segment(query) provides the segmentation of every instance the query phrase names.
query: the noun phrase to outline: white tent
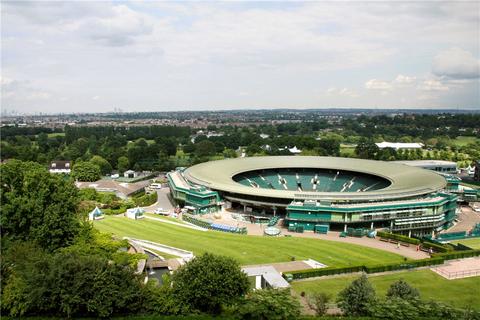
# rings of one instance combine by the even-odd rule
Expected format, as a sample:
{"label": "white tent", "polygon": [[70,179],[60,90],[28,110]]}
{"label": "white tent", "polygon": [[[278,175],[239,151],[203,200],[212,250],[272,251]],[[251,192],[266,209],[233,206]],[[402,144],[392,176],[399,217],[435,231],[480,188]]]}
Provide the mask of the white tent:
{"label": "white tent", "polygon": [[145,212],[142,208],[138,207],[135,208],[127,209],[126,216],[127,218],[134,219],[140,219],[144,218],[144,212]]}
{"label": "white tent", "polygon": [[103,219],[104,217],[104,215],[102,211],[97,207],[95,207],[95,209],[90,212],[89,215],[89,220],[96,220]]}

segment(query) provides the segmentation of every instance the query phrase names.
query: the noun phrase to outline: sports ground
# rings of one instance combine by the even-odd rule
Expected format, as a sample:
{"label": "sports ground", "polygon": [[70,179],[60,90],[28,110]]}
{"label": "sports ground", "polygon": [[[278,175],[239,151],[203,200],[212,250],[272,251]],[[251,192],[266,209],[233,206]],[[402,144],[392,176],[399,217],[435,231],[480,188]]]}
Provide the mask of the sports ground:
{"label": "sports ground", "polygon": [[[392,283],[401,279],[407,282],[412,286],[418,289],[423,300],[433,300],[451,305],[460,308],[464,308],[468,305],[480,311],[480,277],[475,277],[460,279],[448,280],[440,276],[429,269],[422,270],[398,272],[384,275],[369,275],[369,280],[376,290],[377,296],[384,296]],[[322,292],[330,294],[334,297],[344,288],[350,284],[359,275],[350,275],[327,279],[296,281],[291,284],[294,291],[298,293],[304,292],[308,295],[313,293]]]}
{"label": "sports ground", "polygon": [[108,232],[121,237],[125,236],[153,241],[191,251],[196,255],[208,252],[229,256],[236,259],[242,265],[290,261],[294,256],[296,260],[313,259],[329,266],[336,267],[363,264],[372,265],[382,263],[391,263],[403,261],[403,257],[393,253],[352,244],[314,239],[291,237],[285,237],[273,238],[261,236],[247,236],[213,231],[203,232],[150,220],[151,219],[135,220],[112,216],[108,216],[103,220],[95,221],[94,226],[101,231]]}
{"label": "sports ground", "polygon": [[[272,237],[240,235],[213,231],[203,232],[149,219],[137,220],[132,220],[117,216],[108,216],[103,220],[95,221],[94,226],[101,231],[108,232],[121,237],[125,236],[153,241],[191,251],[196,255],[208,252],[229,256],[236,259],[241,265],[261,264],[291,261],[293,256],[297,260],[313,259],[329,266],[337,267],[360,264],[377,264],[403,261],[404,257],[396,254],[377,249],[346,243],[307,238],[293,237]],[[480,310],[480,277],[475,277],[451,280],[445,279],[429,269],[395,272],[389,274],[369,275],[369,279],[376,290],[378,296],[384,296],[390,285],[397,280],[403,279],[419,290],[423,300],[433,300],[461,308],[469,305],[474,308]],[[330,278],[307,279],[292,282],[292,289],[299,294],[304,291],[307,295],[317,292],[324,292],[332,295],[333,299],[344,288],[359,275],[349,275]],[[480,240],[463,240],[471,246],[480,245]],[[175,219],[160,218],[171,221]]]}

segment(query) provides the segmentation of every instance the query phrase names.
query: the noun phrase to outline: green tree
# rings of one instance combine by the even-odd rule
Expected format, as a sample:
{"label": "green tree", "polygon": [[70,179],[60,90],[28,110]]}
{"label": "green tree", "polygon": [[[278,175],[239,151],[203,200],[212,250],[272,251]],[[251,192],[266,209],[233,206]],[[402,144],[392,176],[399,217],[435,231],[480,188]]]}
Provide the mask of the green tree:
{"label": "green tree", "polygon": [[220,313],[222,305],[230,304],[247,292],[249,287],[249,282],[246,274],[242,272],[239,265],[233,258],[226,257],[207,253],[203,255],[195,258],[177,270],[172,277],[172,292],[175,299],[178,303],[183,304],[190,305],[191,309],[212,314],[216,314]]}
{"label": "green tree", "polygon": [[91,182],[99,180],[101,177],[101,171],[98,165],[94,164],[90,162],[78,162],[73,166],[72,173],[72,177],[77,180],[80,181],[87,181]]}
{"label": "green tree", "polygon": [[374,159],[379,150],[378,146],[371,140],[362,139],[357,145],[355,149],[355,153],[359,158],[370,159]]}
{"label": "green tree", "polygon": [[210,141],[206,140],[202,140],[201,142],[195,144],[195,155],[198,157],[206,157],[214,155],[216,154],[215,144]]}
{"label": "green tree", "polygon": [[342,311],[347,315],[356,316],[362,316],[368,314],[368,308],[369,304],[375,300],[375,291],[365,275],[362,275],[361,277],[355,280],[347,287],[341,291],[338,295],[337,302]]}
{"label": "green tree", "polygon": [[11,316],[36,315],[46,314],[67,317],[89,316],[94,317],[108,317],[114,314],[125,314],[136,313],[141,309],[146,298],[147,293],[143,287],[140,277],[134,274],[134,269],[128,266],[114,262],[98,254],[81,254],[77,252],[57,252],[53,254],[44,254],[35,259],[30,259],[15,268],[14,275],[10,276],[2,294],[2,308],[6,309]]}
{"label": "green tree", "polygon": [[129,168],[129,161],[127,157],[126,156],[122,156],[118,158],[117,163],[117,168],[120,173],[122,173],[128,170]]}
{"label": "green tree", "polygon": [[309,297],[307,301],[310,308],[314,310],[317,316],[321,316],[325,314],[327,312],[328,308],[328,302],[330,301],[331,297],[331,296],[325,293],[316,293]]}
{"label": "green tree", "polygon": [[408,283],[401,279],[392,284],[389,289],[386,295],[389,299],[394,297],[406,300],[415,299],[419,298],[420,296],[418,290],[415,288],[410,286]]}
{"label": "green tree", "polygon": [[286,289],[267,289],[263,290],[259,290],[249,293],[246,297],[233,311],[234,316],[240,319],[265,320],[273,320],[296,319],[300,316],[301,306],[299,302],[290,294],[290,290]]}
{"label": "green tree", "polygon": [[12,160],[0,166],[0,174],[2,181],[0,188],[1,192],[0,225],[2,237],[7,237],[19,240],[27,240],[35,242],[44,248],[51,250],[69,245],[81,228],[76,213],[78,202],[78,191],[71,180],[67,180],[60,176],[51,174],[42,166],[35,163]]}
{"label": "green tree", "polygon": [[100,156],[96,155],[92,157],[89,162],[99,167],[102,175],[105,175],[111,173],[112,169],[112,167],[110,163],[106,160]]}

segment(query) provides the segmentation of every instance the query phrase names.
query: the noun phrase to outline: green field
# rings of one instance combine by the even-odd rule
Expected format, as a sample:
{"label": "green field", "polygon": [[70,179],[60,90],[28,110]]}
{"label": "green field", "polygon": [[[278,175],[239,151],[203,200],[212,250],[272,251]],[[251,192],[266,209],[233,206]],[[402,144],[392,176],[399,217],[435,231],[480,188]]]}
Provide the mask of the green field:
{"label": "green field", "polygon": [[462,147],[467,145],[476,143],[480,141],[478,138],[470,136],[459,136],[452,140],[452,142],[458,147]]}
{"label": "green field", "polygon": [[[448,280],[429,270],[425,270],[409,271],[385,275],[369,276],[369,279],[376,291],[378,296],[384,296],[392,283],[400,279],[404,280],[419,290],[422,299],[427,300],[433,299],[457,307],[462,308],[470,305],[474,308],[480,310],[480,277],[475,277],[452,280]],[[292,288],[298,293],[304,292],[308,295],[317,292],[323,292],[331,294],[334,298],[344,288],[359,276],[355,276],[346,276],[321,280],[303,281],[296,281],[292,283]]]}
{"label": "green field", "polygon": [[242,265],[289,261],[294,257],[298,260],[310,258],[330,266],[344,266],[362,264],[373,264],[404,261],[402,256],[376,249],[338,242],[294,237],[286,237],[272,238],[268,237],[239,235],[213,231],[204,232],[145,219],[141,220],[132,220],[124,218],[107,216],[104,220],[95,221],[94,226],[101,231],[113,233],[118,236],[126,236],[148,240],[192,251],[197,255],[208,252],[229,256],[234,258]]}
{"label": "green field", "polygon": [[65,133],[61,132],[59,133],[49,133],[47,134],[48,138],[60,137],[64,137],[65,135]]}
{"label": "green field", "polygon": [[452,243],[460,243],[472,248],[473,249],[480,249],[480,238],[473,238],[475,239],[460,240],[452,241]]}

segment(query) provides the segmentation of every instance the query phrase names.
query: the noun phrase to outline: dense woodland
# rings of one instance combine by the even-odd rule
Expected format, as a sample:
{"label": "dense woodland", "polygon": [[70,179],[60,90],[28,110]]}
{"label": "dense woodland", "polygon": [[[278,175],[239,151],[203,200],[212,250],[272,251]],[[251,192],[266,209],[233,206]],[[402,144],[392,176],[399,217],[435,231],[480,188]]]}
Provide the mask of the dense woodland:
{"label": "dense woodland", "polygon": [[[179,166],[186,166],[214,159],[237,157],[244,150],[248,156],[289,154],[288,150],[278,149],[295,146],[302,150],[302,155],[340,156],[384,160],[438,159],[456,161],[463,167],[480,158],[480,115],[476,114],[405,114],[394,116],[381,115],[369,117],[365,115],[330,119],[316,117],[312,120],[277,124],[259,124],[241,127],[228,125],[220,126],[210,125],[202,130],[203,135],[189,127],[167,126],[98,126],[94,127],[82,126],[67,126],[63,129],[2,127],[1,160],[16,158],[25,161],[34,161],[46,166],[51,160],[70,160],[77,164],[83,163],[85,167],[91,163],[99,167],[101,174],[107,174],[114,170],[122,172],[128,169],[141,170],[167,171]],[[389,149],[379,150],[374,143],[383,141],[396,142],[419,142],[425,145],[424,150],[400,151]],[[224,134],[206,137],[208,132]]]}

